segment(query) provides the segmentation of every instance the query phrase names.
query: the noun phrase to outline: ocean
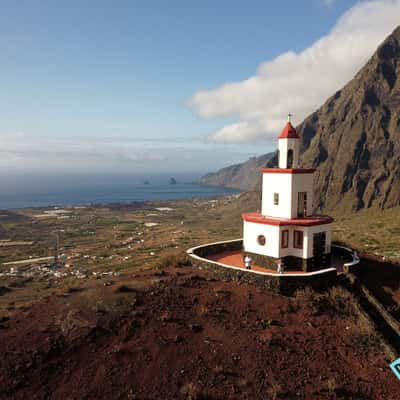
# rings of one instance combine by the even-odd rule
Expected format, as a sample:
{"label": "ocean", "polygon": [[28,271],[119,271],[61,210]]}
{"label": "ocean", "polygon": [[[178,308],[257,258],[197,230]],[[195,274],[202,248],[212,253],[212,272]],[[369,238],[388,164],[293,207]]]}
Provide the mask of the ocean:
{"label": "ocean", "polygon": [[201,185],[194,183],[185,182],[177,177],[177,184],[170,184],[170,178],[164,177],[146,177],[142,178],[125,176],[58,176],[34,177],[19,176],[14,178],[8,177],[0,177],[0,209],[57,206],[74,206],[96,204],[140,202],[145,201],[158,201],[214,197],[238,193],[238,190]]}

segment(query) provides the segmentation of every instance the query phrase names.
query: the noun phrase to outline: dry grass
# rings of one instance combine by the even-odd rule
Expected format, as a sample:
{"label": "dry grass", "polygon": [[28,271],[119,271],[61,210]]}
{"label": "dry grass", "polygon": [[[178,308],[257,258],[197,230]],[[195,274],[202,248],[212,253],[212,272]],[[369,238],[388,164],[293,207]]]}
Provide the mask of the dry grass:
{"label": "dry grass", "polygon": [[357,313],[355,306],[357,302],[353,295],[341,286],[334,286],[324,293],[320,293],[309,287],[297,290],[295,294],[295,301],[290,303],[294,311],[302,304],[307,304],[311,309],[314,316],[320,315],[326,313],[342,318],[344,317],[349,318],[353,318]]}
{"label": "dry grass", "polygon": [[163,268],[176,267],[178,268],[190,266],[192,265],[191,261],[187,255],[183,252],[178,252],[180,253],[165,254],[167,255],[162,256],[160,260],[157,265],[157,267],[163,269]]}
{"label": "dry grass", "polygon": [[370,347],[369,348],[381,346],[381,341],[373,324],[361,309],[358,301],[353,294],[340,285],[331,287],[326,293],[319,293],[309,287],[296,291],[294,298],[291,303],[294,311],[298,309],[301,304],[306,304],[311,310],[313,316],[318,316],[324,314],[329,314],[332,318],[345,319],[352,322],[356,328],[352,334],[352,341],[355,346],[362,348]]}
{"label": "dry grass", "polygon": [[386,210],[374,209],[366,209],[352,215],[334,215],[335,219],[333,239],[338,240],[360,250],[378,255],[396,261],[400,261],[400,207],[395,207]]}
{"label": "dry grass", "polygon": [[[190,247],[203,243],[237,238],[242,236],[241,210],[250,210],[253,206],[248,204],[245,195],[222,198],[212,202],[208,200],[177,201],[167,203],[172,210],[166,213],[153,211],[161,204],[149,204],[142,207],[91,207],[73,210],[70,219],[60,220],[49,219],[38,221],[31,217],[39,211],[26,209],[0,220],[0,224],[5,230],[4,238],[16,241],[34,241],[33,246],[3,247],[0,256],[0,262],[4,262],[32,257],[54,255],[54,238],[51,234],[56,228],[64,231],[60,236],[60,252],[66,253],[69,257],[68,262],[71,266],[68,271],[78,270],[93,278],[92,273],[111,272],[132,272],[136,269],[156,268],[161,271],[172,265],[179,267],[189,266],[185,251]],[[334,238],[355,247],[400,260],[400,207],[387,210],[365,210],[351,216],[336,216]],[[0,310],[25,303],[71,286],[86,286],[86,280],[77,281],[76,278],[71,277],[56,281],[33,280],[24,290],[14,290],[6,296],[9,303],[0,303]],[[314,296],[315,309],[323,309],[325,300]],[[7,287],[11,282],[10,278],[0,277],[0,286]],[[145,226],[145,222],[155,222],[160,224],[150,228]],[[0,265],[0,272],[4,272],[8,267]]]}

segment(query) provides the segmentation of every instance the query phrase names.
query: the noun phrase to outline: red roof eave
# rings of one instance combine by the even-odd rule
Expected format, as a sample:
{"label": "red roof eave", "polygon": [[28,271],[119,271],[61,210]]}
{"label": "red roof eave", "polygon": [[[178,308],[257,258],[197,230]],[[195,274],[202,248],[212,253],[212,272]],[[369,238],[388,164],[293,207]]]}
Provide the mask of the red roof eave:
{"label": "red roof eave", "polygon": [[277,226],[288,226],[292,225],[297,226],[312,226],[328,224],[332,223],[334,220],[331,216],[320,215],[301,218],[289,219],[270,217],[266,217],[259,213],[254,212],[252,213],[246,213],[242,214],[242,218],[244,221],[262,224]]}
{"label": "red roof eave", "polygon": [[283,168],[262,168],[261,171],[263,173],[274,173],[293,174],[310,174],[314,173],[316,169],[308,168],[297,168],[293,169]]}

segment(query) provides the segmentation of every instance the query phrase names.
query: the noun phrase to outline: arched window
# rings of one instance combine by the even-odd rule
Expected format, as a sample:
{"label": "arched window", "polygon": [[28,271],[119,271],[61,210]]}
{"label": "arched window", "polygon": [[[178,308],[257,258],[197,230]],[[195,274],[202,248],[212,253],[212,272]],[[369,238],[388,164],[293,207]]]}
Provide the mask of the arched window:
{"label": "arched window", "polygon": [[293,150],[291,149],[289,149],[287,153],[287,168],[293,168]]}

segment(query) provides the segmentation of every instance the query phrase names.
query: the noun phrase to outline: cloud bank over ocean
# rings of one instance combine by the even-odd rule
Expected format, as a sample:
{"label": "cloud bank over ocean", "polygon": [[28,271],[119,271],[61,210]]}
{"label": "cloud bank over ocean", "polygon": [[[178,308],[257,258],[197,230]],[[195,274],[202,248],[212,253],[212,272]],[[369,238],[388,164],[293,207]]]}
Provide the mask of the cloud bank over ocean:
{"label": "cloud bank over ocean", "polygon": [[298,53],[289,50],[272,60],[265,62],[258,66],[257,73],[245,80],[236,82],[228,82],[214,89],[196,91],[188,103],[202,118],[231,117],[238,117],[238,122],[226,125],[209,135],[209,140],[213,142],[232,143],[248,143],[275,138],[280,130],[288,112],[293,113],[295,122],[299,123],[308,115],[316,109],[331,95],[347,83],[366,62],[380,44],[399,23],[400,7],[400,0],[376,0],[359,2],[341,16],[332,30],[309,47]]}
{"label": "cloud bank over ocean", "polygon": [[[76,172],[80,171],[111,172],[125,171],[133,174],[144,173],[172,173],[185,172],[195,174],[209,171],[210,157],[209,145],[201,138],[188,140],[184,138],[154,139],[140,139],[113,136],[96,138],[74,137],[50,137],[16,132],[18,133],[0,133],[0,175],[17,173],[56,172]],[[224,146],[224,148],[214,149],[212,156],[215,164],[222,167],[227,163],[231,163],[240,158],[244,158],[250,155],[245,148],[239,149],[235,146]]]}

